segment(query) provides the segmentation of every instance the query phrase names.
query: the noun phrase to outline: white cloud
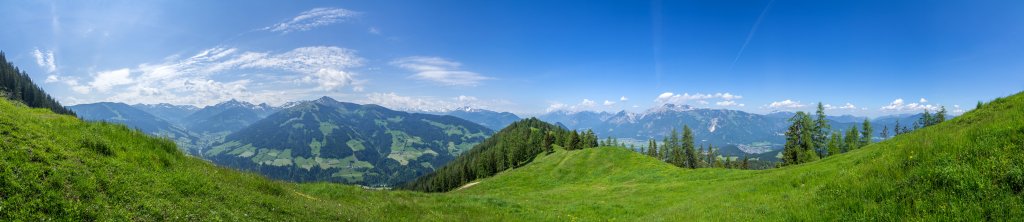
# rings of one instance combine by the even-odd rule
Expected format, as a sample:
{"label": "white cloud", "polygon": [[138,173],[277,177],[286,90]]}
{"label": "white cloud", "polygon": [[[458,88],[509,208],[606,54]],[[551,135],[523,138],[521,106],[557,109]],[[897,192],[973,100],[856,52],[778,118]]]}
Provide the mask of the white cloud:
{"label": "white cloud", "polygon": [[356,102],[371,104],[375,104],[397,110],[412,111],[446,111],[464,107],[480,108],[485,109],[490,109],[496,106],[508,105],[510,102],[502,100],[481,100],[476,97],[462,95],[447,99],[428,97],[403,96],[390,91],[389,93],[372,93],[366,94],[366,98]]}
{"label": "white cloud", "polygon": [[827,110],[841,109],[844,110],[857,110],[857,107],[854,105],[848,102],[841,106],[837,106],[829,104],[824,104],[823,107],[824,108]]}
{"label": "white cloud", "polygon": [[580,103],[573,105],[569,105],[561,103],[556,102],[550,104],[546,111],[546,112],[550,112],[562,110],[575,112],[590,109],[596,106],[596,102],[592,100],[587,99],[583,99]]}
{"label": "white cloud", "polygon": [[610,106],[615,104],[617,102],[613,102],[608,100],[604,100],[603,105],[606,106]]}
{"label": "white cloud", "polygon": [[798,101],[793,101],[789,99],[785,99],[787,100],[773,102],[768,105],[768,107],[776,109],[791,109],[802,108],[806,106],[806,105],[801,103]]}
{"label": "white cloud", "polygon": [[474,102],[479,100],[478,98],[471,96],[459,95],[461,96],[456,97],[455,100],[461,102]]}
{"label": "white cloud", "polygon": [[[110,90],[113,94],[108,98],[92,98],[96,101],[115,101],[129,103],[149,103],[155,101],[203,106],[234,98],[246,101],[276,103],[300,99],[306,96],[319,95],[346,87],[351,87],[353,91],[362,91],[365,81],[358,79],[358,75],[349,69],[363,65],[363,59],[357,56],[353,50],[330,46],[315,46],[298,48],[281,53],[259,52],[246,52],[233,48],[218,47],[201,51],[193,56],[180,59],[176,57],[169,57],[161,64],[140,64],[135,68],[118,70],[97,74],[89,85],[78,85],[77,80],[57,77],[75,91],[84,94],[93,89],[103,92]],[[227,73],[238,75],[221,75]],[[269,75],[260,73],[274,73]]]}
{"label": "white cloud", "polygon": [[738,103],[732,100],[726,100],[722,101],[716,102],[716,105],[719,106],[725,106],[723,107],[733,106],[742,107],[746,105],[744,104]]}
{"label": "white cloud", "polygon": [[906,105],[906,110],[912,110],[910,111],[917,110],[921,111],[926,110],[931,111],[935,111],[939,110],[939,107],[934,105],[928,104],[911,103]]}
{"label": "white cloud", "polygon": [[730,100],[739,99],[743,98],[741,97],[743,96],[733,95],[729,93],[717,93],[716,92],[715,97],[721,98],[725,100]]}
{"label": "white cloud", "polygon": [[939,107],[931,104],[922,104],[928,100],[922,98],[918,101],[924,101],[921,103],[913,103],[905,104],[903,98],[898,98],[889,104],[880,108],[881,110],[886,111],[897,111],[895,112],[904,111],[908,111],[917,112],[927,110],[931,111],[935,111],[939,109]]}
{"label": "white cloud", "polygon": [[278,32],[286,34],[291,32],[300,31],[306,31],[311,29],[344,21],[357,17],[362,13],[340,8],[315,8],[301,13],[297,16],[289,20],[269,26],[262,29],[273,32]]}
{"label": "white cloud", "polygon": [[482,81],[492,79],[474,72],[460,70],[460,63],[437,57],[430,57],[414,56],[395,60],[391,64],[416,73],[410,77],[418,79],[436,82],[444,85],[461,86],[476,86]]}
{"label": "white cloud", "polygon": [[587,107],[594,107],[596,103],[592,100],[587,99],[583,99],[579,105],[582,107],[586,108]]}
{"label": "white cloud", "polygon": [[96,74],[93,81],[89,84],[92,88],[97,90],[101,92],[105,92],[109,91],[112,87],[116,86],[120,86],[130,84],[134,82],[130,77],[130,70],[127,68],[120,69],[100,72]]}
{"label": "white cloud", "polygon": [[628,101],[629,99],[625,96],[621,96],[619,100],[625,102],[623,101]]}
{"label": "white cloud", "polygon": [[381,35],[381,34],[380,30],[375,27],[370,27],[368,30],[368,31],[370,34]]}
{"label": "white cloud", "polygon": [[956,114],[961,114],[965,112],[966,112],[962,107],[961,109],[960,105],[954,105],[953,108],[955,108],[951,111]]}
{"label": "white cloud", "polygon": [[[34,57],[38,66],[44,68],[47,73],[52,73],[56,71],[56,66],[53,52],[49,50],[43,51],[38,49],[34,49],[33,54]],[[46,81],[49,82],[51,81]]]}
{"label": "white cloud", "polygon": [[848,102],[846,103],[844,103],[846,104],[837,108],[842,109],[849,109],[854,110],[858,108],[854,105]]}
{"label": "white cloud", "polygon": [[899,98],[893,101],[888,105],[881,107],[882,110],[898,110],[902,108],[904,104],[904,102],[902,98]]}
{"label": "white cloud", "polygon": [[570,106],[567,105],[562,103],[557,103],[557,102],[549,105],[549,106],[546,110],[546,112],[551,112],[561,110],[568,110]]}
{"label": "white cloud", "polygon": [[919,101],[919,103],[926,103],[929,101],[924,98],[920,98]]}
{"label": "white cloud", "polygon": [[[330,69],[324,68],[326,69],[321,69],[314,74],[316,78],[315,82],[319,84],[319,89],[324,90],[333,90],[343,86],[350,85],[355,81],[352,73],[342,70]],[[313,78],[307,75],[306,80],[311,82]],[[356,91],[361,91],[361,89],[356,89]]]}
{"label": "white cloud", "polygon": [[701,93],[691,94],[687,93],[681,94],[675,94],[671,92],[666,92],[659,95],[654,101],[660,104],[670,103],[677,104],[684,104],[691,100],[695,100],[701,104],[708,104],[707,99],[713,99],[732,100],[741,99],[744,97],[728,93],[703,94]]}

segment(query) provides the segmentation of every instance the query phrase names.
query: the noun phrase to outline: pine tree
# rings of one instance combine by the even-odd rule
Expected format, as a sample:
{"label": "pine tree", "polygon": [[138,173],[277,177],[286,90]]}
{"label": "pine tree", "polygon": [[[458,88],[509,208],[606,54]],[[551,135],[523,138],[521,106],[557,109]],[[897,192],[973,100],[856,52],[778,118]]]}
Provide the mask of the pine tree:
{"label": "pine tree", "polygon": [[827,155],[830,156],[838,154],[841,152],[841,148],[842,144],[841,137],[840,133],[836,132],[832,132],[831,136],[827,145]]}
{"label": "pine tree", "polygon": [[669,137],[667,136],[663,138],[662,144],[659,150],[659,158],[660,160],[668,162],[668,160],[670,153],[670,148]]}
{"label": "pine tree", "polygon": [[789,120],[794,123],[789,128],[785,134],[786,138],[786,143],[784,147],[782,160],[784,165],[791,165],[813,161],[820,158],[814,148],[813,136],[815,132],[812,132],[814,127],[809,115],[803,112],[798,112]]}
{"label": "pine tree", "polygon": [[746,154],[744,154],[742,161],[740,165],[740,169],[750,169],[749,161],[750,159],[748,155]]}
{"label": "pine tree", "polygon": [[654,139],[649,139],[647,148],[647,152],[646,154],[651,157],[657,157],[657,150],[656,143]]}
{"label": "pine tree", "polygon": [[595,133],[590,129],[589,129],[585,132],[583,148],[591,148],[596,147],[600,144],[598,144],[598,139]]}
{"label": "pine tree", "polygon": [[894,131],[894,136],[896,136],[902,134],[901,127],[898,119],[897,119],[895,124]]}
{"label": "pine tree", "polygon": [[945,121],[947,112],[945,107],[944,106],[940,106],[940,111],[937,112],[934,118],[935,123],[933,124],[937,124]]}
{"label": "pine tree", "polygon": [[818,149],[822,149],[825,147],[828,137],[829,131],[831,131],[831,127],[828,123],[824,110],[823,104],[820,101],[817,106],[816,114],[816,118],[814,122],[814,132],[813,136],[814,142],[814,148]]}
{"label": "pine tree", "polygon": [[871,144],[873,135],[872,134],[872,128],[870,124],[870,122],[866,117],[863,123],[863,124],[861,136],[860,147],[866,146],[870,144]]}
{"label": "pine tree", "polygon": [[860,142],[859,134],[858,130],[855,126],[851,126],[851,128],[847,130],[846,135],[844,142],[844,146],[845,145],[841,151],[843,153],[856,149]]}
{"label": "pine tree", "polygon": [[570,135],[569,143],[568,148],[570,150],[578,150],[582,148],[582,145],[580,136],[578,132],[574,130],[573,130]]}
{"label": "pine tree", "polygon": [[674,165],[678,166],[682,166],[681,161],[681,152],[679,152],[680,146],[679,147],[680,141],[678,132],[674,127],[671,132],[668,145],[670,154],[668,160],[668,162]]}
{"label": "pine tree", "polygon": [[698,167],[697,161],[698,159],[696,155],[694,144],[694,138],[692,130],[686,125],[684,125],[683,135],[682,140],[682,148],[684,152],[685,156],[685,165],[690,168],[693,169]]}
{"label": "pine tree", "polygon": [[554,152],[553,145],[555,142],[555,137],[553,133],[549,132],[544,134],[545,135],[544,140],[543,146],[545,150],[545,152],[549,154]]}
{"label": "pine tree", "polygon": [[881,136],[883,140],[888,138],[889,136],[888,132],[889,130],[887,125],[884,125],[880,136]]}
{"label": "pine tree", "polygon": [[[920,127],[928,127],[928,126],[932,125],[933,119],[932,115],[931,115],[927,109],[926,108],[923,114],[920,118],[919,121],[920,123]],[[917,124],[916,126],[915,124],[915,130],[916,128]]]}

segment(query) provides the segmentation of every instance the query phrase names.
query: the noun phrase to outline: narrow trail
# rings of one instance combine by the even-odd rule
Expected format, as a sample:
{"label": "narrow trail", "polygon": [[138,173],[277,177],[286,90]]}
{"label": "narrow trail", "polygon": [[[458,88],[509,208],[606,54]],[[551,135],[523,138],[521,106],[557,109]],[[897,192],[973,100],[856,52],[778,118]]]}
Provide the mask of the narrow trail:
{"label": "narrow trail", "polygon": [[478,181],[476,182],[472,182],[464,185],[456,189],[456,190],[460,190],[468,188],[477,184],[481,182]]}
{"label": "narrow trail", "polygon": [[320,201],[320,199],[313,197],[303,193],[301,193],[297,191],[293,191],[293,193],[311,200]]}

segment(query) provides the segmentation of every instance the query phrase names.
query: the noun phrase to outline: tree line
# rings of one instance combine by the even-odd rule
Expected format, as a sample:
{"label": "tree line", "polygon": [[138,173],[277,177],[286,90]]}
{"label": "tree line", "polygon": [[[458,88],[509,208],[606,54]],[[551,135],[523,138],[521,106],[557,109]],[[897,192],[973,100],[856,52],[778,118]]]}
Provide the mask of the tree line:
{"label": "tree line", "polygon": [[[792,123],[785,133],[786,140],[781,161],[782,166],[799,164],[813,161],[830,156],[851,151],[868,145],[873,142],[873,129],[869,120],[865,118],[860,129],[856,126],[852,126],[844,132],[832,130],[824,112],[824,106],[819,101],[814,119],[808,114],[804,112],[798,112],[788,120]],[[943,105],[935,115],[931,115],[927,109],[919,120],[915,122],[912,129],[900,124],[898,119],[894,127],[894,135],[898,135],[922,128],[940,123],[946,120],[946,110]],[[883,140],[889,138],[888,126],[884,126],[880,134]]]}
{"label": "tree line", "polygon": [[474,180],[489,177],[505,170],[517,168],[528,164],[538,155],[544,153],[553,153],[556,146],[569,150],[576,150],[596,147],[600,145],[598,138],[592,130],[581,132],[565,129],[542,121],[536,118],[530,118],[515,122],[508,126],[439,169],[401,186],[401,188],[427,192],[446,192],[457,188]]}
{"label": "tree line", "polygon": [[649,139],[647,145],[641,148],[640,152],[646,155],[668,163],[678,167],[695,169],[698,168],[721,168],[744,169],[763,169],[771,167],[770,162],[760,160],[752,159],[748,156],[738,157],[722,156],[718,148],[712,145],[704,146],[706,145],[695,146],[695,138],[692,130],[688,125],[684,125],[681,132],[674,128],[660,143],[654,139]]}
{"label": "tree line", "polygon": [[37,108],[46,108],[58,114],[75,115],[73,111],[63,106],[39,87],[33,83],[29,75],[12,64],[8,62],[4,53],[0,51],[0,96],[11,100],[20,102],[30,107]]}

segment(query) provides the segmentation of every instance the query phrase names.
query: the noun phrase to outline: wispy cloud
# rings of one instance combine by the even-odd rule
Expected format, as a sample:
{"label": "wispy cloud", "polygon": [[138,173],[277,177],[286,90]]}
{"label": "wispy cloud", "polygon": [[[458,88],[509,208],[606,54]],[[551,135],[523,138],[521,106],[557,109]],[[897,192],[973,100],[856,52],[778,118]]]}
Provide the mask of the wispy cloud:
{"label": "wispy cloud", "polygon": [[731,71],[735,65],[741,57],[745,49],[753,38],[759,26],[764,19],[765,16],[771,8],[775,0],[771,0],[758,17],[751,29],[748,33],[747,37],[744,42],[731,64],[729,68]]}
{"label": "wispy cloud", "polygon": [[837,109],[842,110],[857,110],[858,108],[854,105],[851,103],[848,102],[841,106],[839,106],[828,104],[824,104],[823,107],[824,108],[828,110],[833,110]]}
{"label": "wispy cloud", "polygon": [[730,106],[743,107],[745,106],[745,104],[734,102],[736,101],[730,100],[726,100],[717,102],[716,103],[717,106],[730,107]]}
{"label": "wispy cloud", "polygon": [[409,77],[418,79],[431,81],[445,85],[458,86],[474,86],[479,85],[483,80],[493,79],[474,72],[460,70],[461,63],[437,57],[433,57],[413,56],[394,60],[391,64],[416,73]]}
{"label": "wispy cloud", "polygon": [[397,110],[412,111],[448,111],[463,107],[467,107],[487,109],[492,109],[498,106],[504,106],[512,103],[505,100],[482,100],[472,96],[461,95],[457,97],[449,98],[444,98],[408,96],[404,96],[393,92],[387,93],[368,93],[364,99],[357,99],[359,103],[375,104]]}
{"label": "wispy cloud", "polygon": [[578,111],[582,111],[594,108],[598,104],[594,101],[589,99],[584,99],[579,103],[572,105],[556,102],[550,104],[546,111],[546,112],[563,111],[570,111],[574,112]]}
{"label": "wispy cloud", "polygon": [[286,34],[291,32],[312,30],[311,29],[344,21],[357,17],[362,13],[340,8],[315,8],[301,13],[295,17],[286,21],[269,26],[262,29],[272,32],[277,32]]}
{"label": "wispy cloud", "polygon": [[[242,51],[235,48],[216,47],[201,51],[193,56],[182,59],[172,59],[156,64],[141,64],[136,67],[100,72],[93,76],[92,81],[85,85],[79,84],[76,79],[60,79],[76,92],[86,94],[93,90],[103,93],[109,92],[113,94],[102,101],[116,101],[130,103],[143,103],[155,101],[179,104],[206,105],[234,98],[246,100],[276,103],[310,94],[320,94],[350,86],[355,91],[362,91],[365,81],[359,80],[351,68],[362,66],[364,60],[355,54],[354,50],[330,46],[314,46],[293,49],[289,51],[280,53]],[[250,75],[250,73],[270,72],[276,75]],[[253,92],[254,87],[268,87],[268,82],[271,88]],[[289,88],[280,89],[281,85]]]}
{"label": "wispy cloud", "polygon": [[798,101],[794,101],[789,99],[785,99],[787,100],[773,102],[767,105],[767,107],[775,109],[796,109],[806,107],[806,105]]}
{"label": "wispy cloud", "polygon": [[677,94],[670,92],[664,92],[656,97],[654,101],[659,104],[664,104],[668,103],[677,104],[685,104],[691,101],[695,101],[700,104],[709,104],[706,100],[710,99],[733,100],[742,99],[743,97],[739,95],[735,95],[730,93],[723,93],[705,94],[701,93],[691,94],[687,93],[681,94]]}
{"label": "wispy cloud", "polygon": [[929,104],[925,104],[929,101],[924,98],[918,99],[919,103],[912,103],[906,104],[902,98],[899,98],[880,108],[880,110],[884,111],[893,112],[900,112],[905,111],[920,112],[925,110],[932,111],[936,111],[940,109],[940,106]]}
{"label": "wispy cloud", "polygon": [[135,81],[130,78],[130,70],[127,68],[120,69],[100,72],[96,74],[93,81],[89,84],[92,88],[97,90],[103,92],[109,91],[112,87],[117,86],[127,85],[132,83]]}
{"label": "wispy cloud", "polygon": [[42,51],[38,49],[34,49],[33,53],[32,53],[36,61],[37,65],[45,69],[46,73],[51,73],[55,72],[57,68],[56,65],[53,51],[49,50]]}

